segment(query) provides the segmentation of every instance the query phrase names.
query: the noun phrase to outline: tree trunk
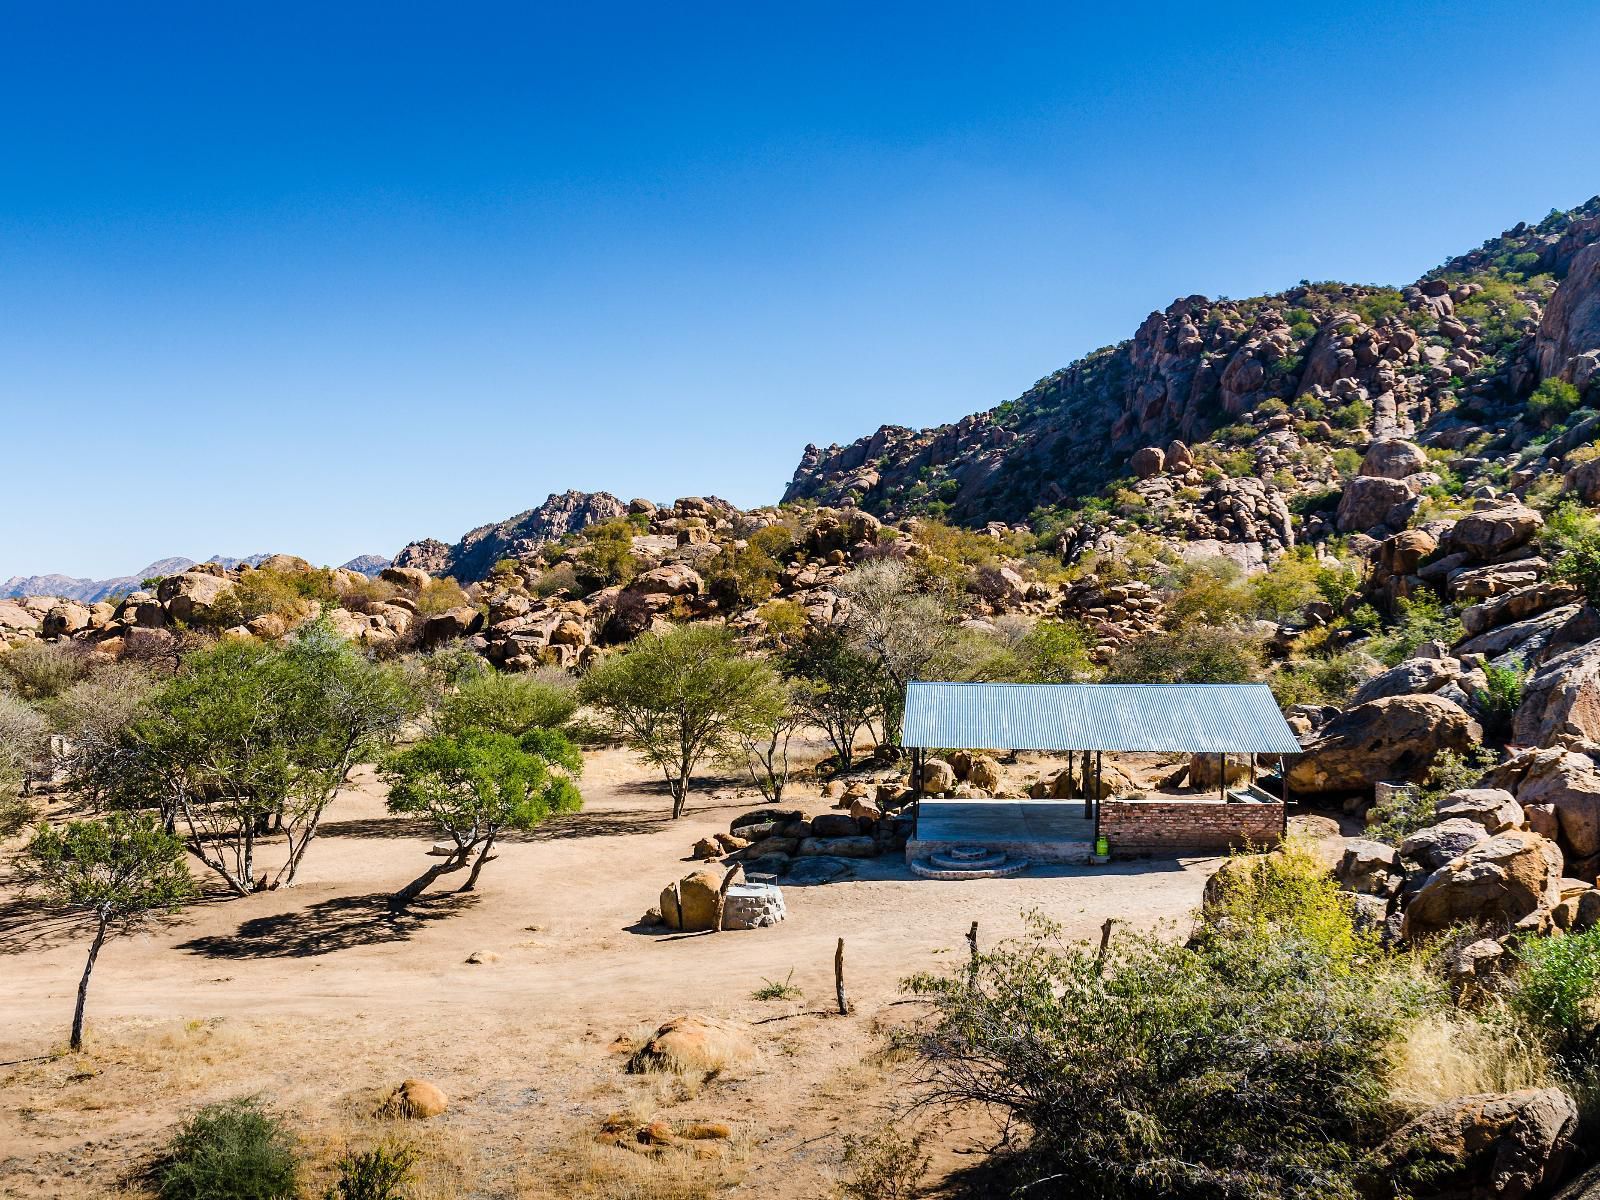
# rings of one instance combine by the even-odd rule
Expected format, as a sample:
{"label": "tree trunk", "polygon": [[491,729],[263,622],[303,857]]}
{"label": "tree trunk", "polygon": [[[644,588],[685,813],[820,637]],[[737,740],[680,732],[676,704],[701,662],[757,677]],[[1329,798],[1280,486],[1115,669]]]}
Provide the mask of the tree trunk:
{"label": "tree trunk", "polygon": [[674,820],[681,818],[686,805],[689,776],[688,772],[683,772],[677,779],[672,781],[670,785],[672,797],[672,816]]}
{"label": "tree trunk", "polygon": [[473,891],[485,863],[489,860],[495,836],[491,834],[485,841],[473,865],[467,880],[458,891],[465,892]]}
{"label": "tree trunk", "polygon": [[107,935],[107,917],[101,915],[77,992],[76,1004],[70,1039],[70,1049],[75,1052],[81,1049],[83,1028],[87,993],[90,977],[98,955]]}
{"label": "tree trunk", "polygon": [[454,856],[430,868],[415,880],[391,896],[390,906],[393,910],[403,908],[423,893],[434,881],[442,876],[465,868],[467,861],[467,851],[463,849]]}

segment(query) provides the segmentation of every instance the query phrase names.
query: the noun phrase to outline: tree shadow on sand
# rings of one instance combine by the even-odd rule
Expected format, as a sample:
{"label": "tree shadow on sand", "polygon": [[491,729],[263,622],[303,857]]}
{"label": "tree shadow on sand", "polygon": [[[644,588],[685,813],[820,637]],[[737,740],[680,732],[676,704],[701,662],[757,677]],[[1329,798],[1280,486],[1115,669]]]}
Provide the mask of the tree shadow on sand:
{"label": "tree shadow on sand", "polygon": [[349,897],[334,897],[294,911],[246,919],[233,935],[209,935],[178,944],[178,948],[209,957],[239,959],[312,957],[361,946],[407,941],[427,926],[449,918],[477,904],[477,894],[447,893],[423,896],[401,911],[391,910],[389,892]]}

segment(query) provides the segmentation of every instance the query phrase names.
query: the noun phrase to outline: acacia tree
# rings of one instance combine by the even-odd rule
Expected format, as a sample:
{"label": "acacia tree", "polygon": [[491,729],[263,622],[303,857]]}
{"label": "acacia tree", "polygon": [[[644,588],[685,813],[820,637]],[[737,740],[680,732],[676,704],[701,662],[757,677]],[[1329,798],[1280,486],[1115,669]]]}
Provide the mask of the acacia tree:
{"label": "acacia tree", "polygon": [[863,562],[841,581],[840,590],[849,603],[843,626],[850,643],[877,663],[889,686],[884,693],[886,738],[898,742],[906,686],[910,681],[950,675],[960,657],[961,635],[954,625],[951,603],[936,589],[925,588],[911,565],[903,559],[883,558]]}
{"label": "acacia tree", "polygon": [[147,815],[116,813],[101,821],[73,822],[58,828],[42,823],[20,859],[29,885],[55,907],[88,915],[94,922],[94,933],[78,989],[69,1046],[80,1050],[89,980],[102,946],[109,937],[135,927],[151,912],[173,909],[195,892],[182,843],[163,829],[158,821]]}
{"label": "acacia tree", "polygon": [[794,704],[792,690],[785,689],[781,704],[736,733],[737,748],[729,757],[729,763],[736,769],[743,769],[768,803],[781,802],[790,772],[789,745],[794,734],[806,721],[807,715]]}
{"label": "acacia tree", "polygon": [[394,895],[391,902],[397,908],[410,903],[440,877],[471,866],[469,876],[459,891],[472,891],[499,835],[505,830],[530,830],[552,813],[578,809],[582,798],[572,779],[581,772],[581,755],[565,737],[552,730],[535,729],[518,739],[502,732],[469,728],[457,735],[438,734],[385,758],[381,771],[390,785],[387,806],[392,813],[424,817],[454,843],[454,851]]}
{"label": "acacia tree", "polygon": [[[180,828],[191,851],[239,896],[270,886],[291,885],[324,811],[353,768],[389,744],[418,707],[417,691],[400,668],[372,663],[318,620],[284,644],[228,640],[189,655],[179,673],[152,697],[145,713],[126,727],[115,799],[124,807],[159,807],[170,828]],[[275,831],[286,838],[285,858],[274,873],[255,874],[257,839]]]}
{"label": "acacia tree", "polygon": [[795,679],[795,706],[805,717],[823,730],[834,749],[840,770],[848,771],[853,763],[855,741],[863,730],[882,717],[893,686],[877,660],[852,645],[841,627],[829,626],[809,629],[784,664],[789,675]]}
{"label": "acacia tree", "polygon": [[774,720],[786,704],[780,680],[767,662],[743,656],[727,628],[708,625],[686,625],[640,637],[627,650],[596,665],[583,680],[579,695],[594,708],[612,733],[661,770],[670,790],[674,820],[683,814],[693,770],[709,756],[725,755],[739,747],[739,738]]}

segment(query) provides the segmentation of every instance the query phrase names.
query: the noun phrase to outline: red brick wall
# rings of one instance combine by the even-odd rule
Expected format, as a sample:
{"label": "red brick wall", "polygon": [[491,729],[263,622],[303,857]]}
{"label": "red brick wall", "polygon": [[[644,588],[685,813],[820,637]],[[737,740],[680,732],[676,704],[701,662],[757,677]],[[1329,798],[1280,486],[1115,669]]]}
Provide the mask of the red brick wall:
{"label": "red brick wall", "polygon": [[1107,838],[1112,855],[1205,851],[1220,852],[1243,845],[1272,846],[1280,842],[1284,818],[1282,803],[1227,804],[1198,801],[1133,801],[1105,800],[1101,803],[1100,833]]}

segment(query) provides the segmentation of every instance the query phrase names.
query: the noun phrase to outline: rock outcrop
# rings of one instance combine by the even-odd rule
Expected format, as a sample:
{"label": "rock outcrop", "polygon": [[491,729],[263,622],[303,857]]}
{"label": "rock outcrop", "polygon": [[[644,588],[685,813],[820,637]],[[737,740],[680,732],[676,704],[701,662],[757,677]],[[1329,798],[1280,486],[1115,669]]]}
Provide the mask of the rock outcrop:
{"label": "rock outcrop", "polygon": [[1441,750],[1463,752],[1482,741],[1482,728],[1455,701],[1431,695],[1404,695],[1369,701],[1344,712],[1326,725],[1288,772],[1288,785],[1299,794],[1331,794],[1361,791],[1379,782],[1421,778]]}

